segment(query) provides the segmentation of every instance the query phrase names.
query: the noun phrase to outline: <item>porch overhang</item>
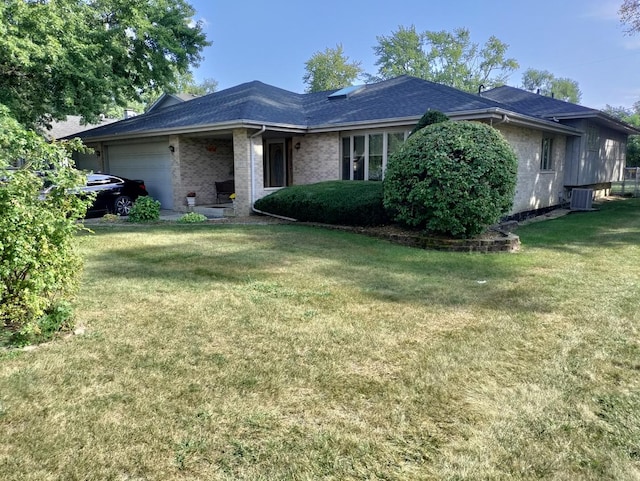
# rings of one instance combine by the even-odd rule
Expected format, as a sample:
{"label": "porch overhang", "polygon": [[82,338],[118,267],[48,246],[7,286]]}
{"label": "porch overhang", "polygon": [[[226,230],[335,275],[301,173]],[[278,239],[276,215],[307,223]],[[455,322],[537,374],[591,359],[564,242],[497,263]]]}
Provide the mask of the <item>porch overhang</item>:
{"label": "porch overhang", "polygon": [[[80,135],[75,136],[80,138],[86,143],[110,142],[115,141],[128,140],[147,139],[171,135],[203,135],[207,134],[215,136],[227,136],[231,137],[234,130],[239,129],[260,130],[265,123],[242,120],[237,121],[175,128],[157,129],[101,136],[84,137]],[[267,130],[285,133],[300,134],[308,133],[308,130],[304,127],[294,125],[282,124],[266,124]]]}

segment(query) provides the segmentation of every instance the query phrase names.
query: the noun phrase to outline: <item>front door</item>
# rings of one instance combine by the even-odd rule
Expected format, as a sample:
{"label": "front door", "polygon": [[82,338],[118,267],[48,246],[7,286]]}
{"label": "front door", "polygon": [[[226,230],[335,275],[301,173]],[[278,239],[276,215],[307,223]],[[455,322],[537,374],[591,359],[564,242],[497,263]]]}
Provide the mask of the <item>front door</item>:
{"label": "front door", "polygon": [[287,173],[286,144],[284,140],[267,140],[267,155],[265,156],[264,169],[264,187],[268,188],[273,187],[282,187],[286,186]]}

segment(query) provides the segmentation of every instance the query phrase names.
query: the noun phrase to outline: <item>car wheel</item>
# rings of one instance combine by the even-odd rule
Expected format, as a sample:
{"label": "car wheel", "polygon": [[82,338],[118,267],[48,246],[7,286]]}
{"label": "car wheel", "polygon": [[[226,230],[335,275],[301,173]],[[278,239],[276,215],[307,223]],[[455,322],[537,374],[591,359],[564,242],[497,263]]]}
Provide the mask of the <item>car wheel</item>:
{"label": "car wheel", "polygon": [[114,210],[115,214],[123,216],[128,216],[132,207],[133,203],[132,199],[127,196],[119,196],[116,200],[114,204]]}

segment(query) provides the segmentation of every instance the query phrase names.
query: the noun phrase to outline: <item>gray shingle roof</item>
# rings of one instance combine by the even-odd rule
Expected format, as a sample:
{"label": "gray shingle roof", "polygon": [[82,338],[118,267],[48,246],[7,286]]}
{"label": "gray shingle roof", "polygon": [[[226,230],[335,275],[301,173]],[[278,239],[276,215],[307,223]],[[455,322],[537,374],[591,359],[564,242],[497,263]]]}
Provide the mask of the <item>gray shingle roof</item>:
{"label": "gray shingle roof", "polygon": [[344,124],[383,121],[387,119],[418,118],[428,109],[436,109],[447,113],[501,107],[497,102],[445,86],[408,76],[402,76],[393,79],[369,85],[348,98],[330,100],[328,96],[336,90],[305,94],[298,94],[256,81],[243,84],[165,108],[83,133],[82,138],[105,137],[136,134],[148,132],[201,127],[236,122],[286,126],[304,129],[323,126],[338,126]]}
{"label": "gray shingle roof", "polygon": [[78,133],[116,122],[118,120],[105,118],[96,124],[83,124],[81,116],[75,116],[69,115],[65,121],[55,121],[51,123],[51,129],[45,131],[44,134],[48,139],[59,139],[79,134]]}
{"label": "gray shingle roof", "polygon": [[502,86],[483,92],[482,95],[502,104],[507,108],[516,112],[523,113],[543,119],[560,122],[567,119],[586,118],[596,119],[607,126],[631,135],[640,133],[640,129],[598,110],[512,87],[508,86]]}
{"label": "gray shingle roof", "polygon": [[417,119],[429,109],[442,111],[450,115],[466,112],[484,112],[492,110],[510,111],[546,121],[562,113],[576,114],[599,112],[581,106],[534,94],[511,87],[500,87],[486,92],[481,96],[464,92],[454,88],[409,76],[402,76],[366,86],[345,98],[329,99],[336,90],[314,93],[298,94],[256,81],[243,84],[165,108],[82,133],[82,138],[86,139],[138,135],[154,132],[184,131],[219,127],[235,124],[254,124],[305,129],[336,128],[353,124],[373,123],[401,119]]}
{"label": "gray shingle roof", "polygon": [[515,111],[542,118],[551,118],[555,117],[583,115],[587,116],[599,113],[600,111],[572,103],[509,86],[500,86],[482,93],[482,96],[497,101]]}

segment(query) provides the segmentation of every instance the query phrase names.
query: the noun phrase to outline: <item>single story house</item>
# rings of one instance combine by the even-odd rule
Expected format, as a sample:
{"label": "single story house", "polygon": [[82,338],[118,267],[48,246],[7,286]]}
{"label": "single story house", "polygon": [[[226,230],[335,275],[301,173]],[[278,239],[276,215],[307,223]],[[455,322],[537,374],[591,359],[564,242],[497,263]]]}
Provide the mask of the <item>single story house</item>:
{"label": "single story house", "polygon": [[489,123],[500,131],[516,151],[519,161],[517,189],[511,215],[548,208],[566,202],[573,188],[581,187],[606,192],[612,182],[621,178],[628,135],[640,133],[631,126],[599,111],[510,87],[499,87],[476,95],[410,76],[402,76],[390,80],[326,92],[299,94],[254,81],[190,100],[156,104],[148,113],[79,133],[84,142],[95,150],[95,155],[78,155],[77,164],[81,168],[145,180],[148,190],[167,209],[187,211],[186,193],[196,191],[198,204],[214,204],[216,200],[215,182],[233,179],[236,193],[236,212],[240,215],[249,215],[256,200],[282,187],[336,179],[382,181],[388,156],[400,147],[412,128],[428,109],[443,111],[452,120],[471,120]]}

